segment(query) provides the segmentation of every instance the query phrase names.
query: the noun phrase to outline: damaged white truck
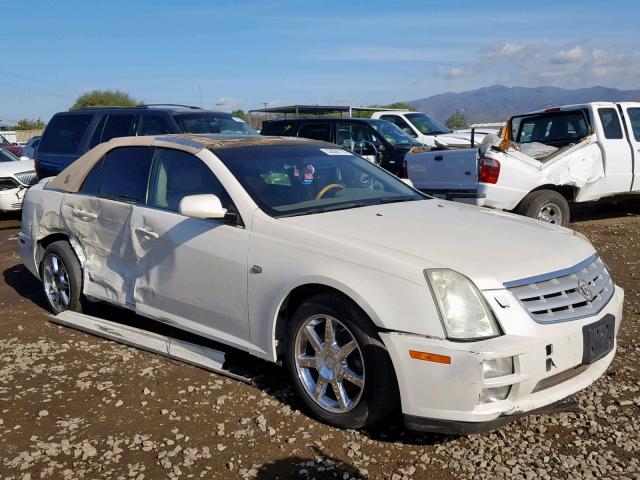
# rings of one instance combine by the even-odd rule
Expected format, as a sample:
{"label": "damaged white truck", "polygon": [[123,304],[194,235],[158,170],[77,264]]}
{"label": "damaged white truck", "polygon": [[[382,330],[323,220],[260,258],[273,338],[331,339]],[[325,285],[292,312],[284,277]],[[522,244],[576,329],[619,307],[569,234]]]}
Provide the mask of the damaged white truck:
{"label": "damaged white truck", "polygon": [[502,137],[487,136],[479,149],[443,150],[406,156],[408,174],[418,189],[436,195],[498,209],[511,211],[554,224],[567,225],[570,219],[570,204],[599,200],[603,198],[640,193],[640,103],[595,102],[586,104],[564,106],[512,117],[503,130]]}

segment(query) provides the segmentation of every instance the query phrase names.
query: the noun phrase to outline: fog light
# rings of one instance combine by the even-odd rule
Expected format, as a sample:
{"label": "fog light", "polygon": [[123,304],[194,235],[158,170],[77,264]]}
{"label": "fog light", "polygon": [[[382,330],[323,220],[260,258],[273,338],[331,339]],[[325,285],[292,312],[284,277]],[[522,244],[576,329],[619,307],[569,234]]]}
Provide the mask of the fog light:
{"label": "fog light", "polygon": [[487,388],[483,389],[481,397],[481,403],[489,403],[498,401],[503,400],[507,398],[510,392],[511,385],[501,387]]}
{"label": "fog light", "polygon": [[483,361],[483,375],[485,379],[498,377],[510,375],[514,373],[513,357],[505,357],[507,358],[502,358],[487,360]]}

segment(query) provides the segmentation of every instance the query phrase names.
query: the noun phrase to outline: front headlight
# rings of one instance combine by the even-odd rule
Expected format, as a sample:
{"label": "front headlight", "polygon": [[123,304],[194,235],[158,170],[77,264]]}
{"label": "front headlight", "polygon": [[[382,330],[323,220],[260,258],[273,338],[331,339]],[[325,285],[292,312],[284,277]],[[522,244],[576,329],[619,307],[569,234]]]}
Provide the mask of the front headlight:
{"label": "front headlight", "polygon": [[482,338],[487,338],[501,335],[500,329],[491,311],[476,287],[468,278],[457,272],[447,269],[431,269],[424,272],[438,306],[444,327],[448,338],[460,340],[476,340]]}

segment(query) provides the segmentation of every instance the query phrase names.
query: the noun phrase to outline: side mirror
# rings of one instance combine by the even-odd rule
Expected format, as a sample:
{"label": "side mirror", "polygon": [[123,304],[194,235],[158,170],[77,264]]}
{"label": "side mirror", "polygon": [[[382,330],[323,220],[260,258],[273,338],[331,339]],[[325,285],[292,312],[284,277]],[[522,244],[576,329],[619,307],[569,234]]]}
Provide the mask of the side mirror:
{"label": "side mirror", "polygon": [[220,199],[216,195],[210,194],[202,194],[198,195],[192,195],[184,197],[180,203],[179,210],[180,214],[189,217],[201,219],[224,219],[227,210],[222,207]]}
{"label": "side mirror", "polygon": [[407,178],[400,178],[401,181],[410,187],[415,188],[413,183],[411,179]]}

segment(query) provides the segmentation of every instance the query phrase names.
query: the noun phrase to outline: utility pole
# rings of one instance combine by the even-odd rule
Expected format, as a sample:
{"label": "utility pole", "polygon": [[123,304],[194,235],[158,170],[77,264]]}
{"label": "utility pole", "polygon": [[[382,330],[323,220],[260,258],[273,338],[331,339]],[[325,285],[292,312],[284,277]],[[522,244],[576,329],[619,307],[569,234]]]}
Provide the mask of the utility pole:
{"label": "utility pole", "polygon": [[268,102],[263,102],[265,112],[264,113],[264,120],[268,119],[267,118],[267,114],[266,110]]}

